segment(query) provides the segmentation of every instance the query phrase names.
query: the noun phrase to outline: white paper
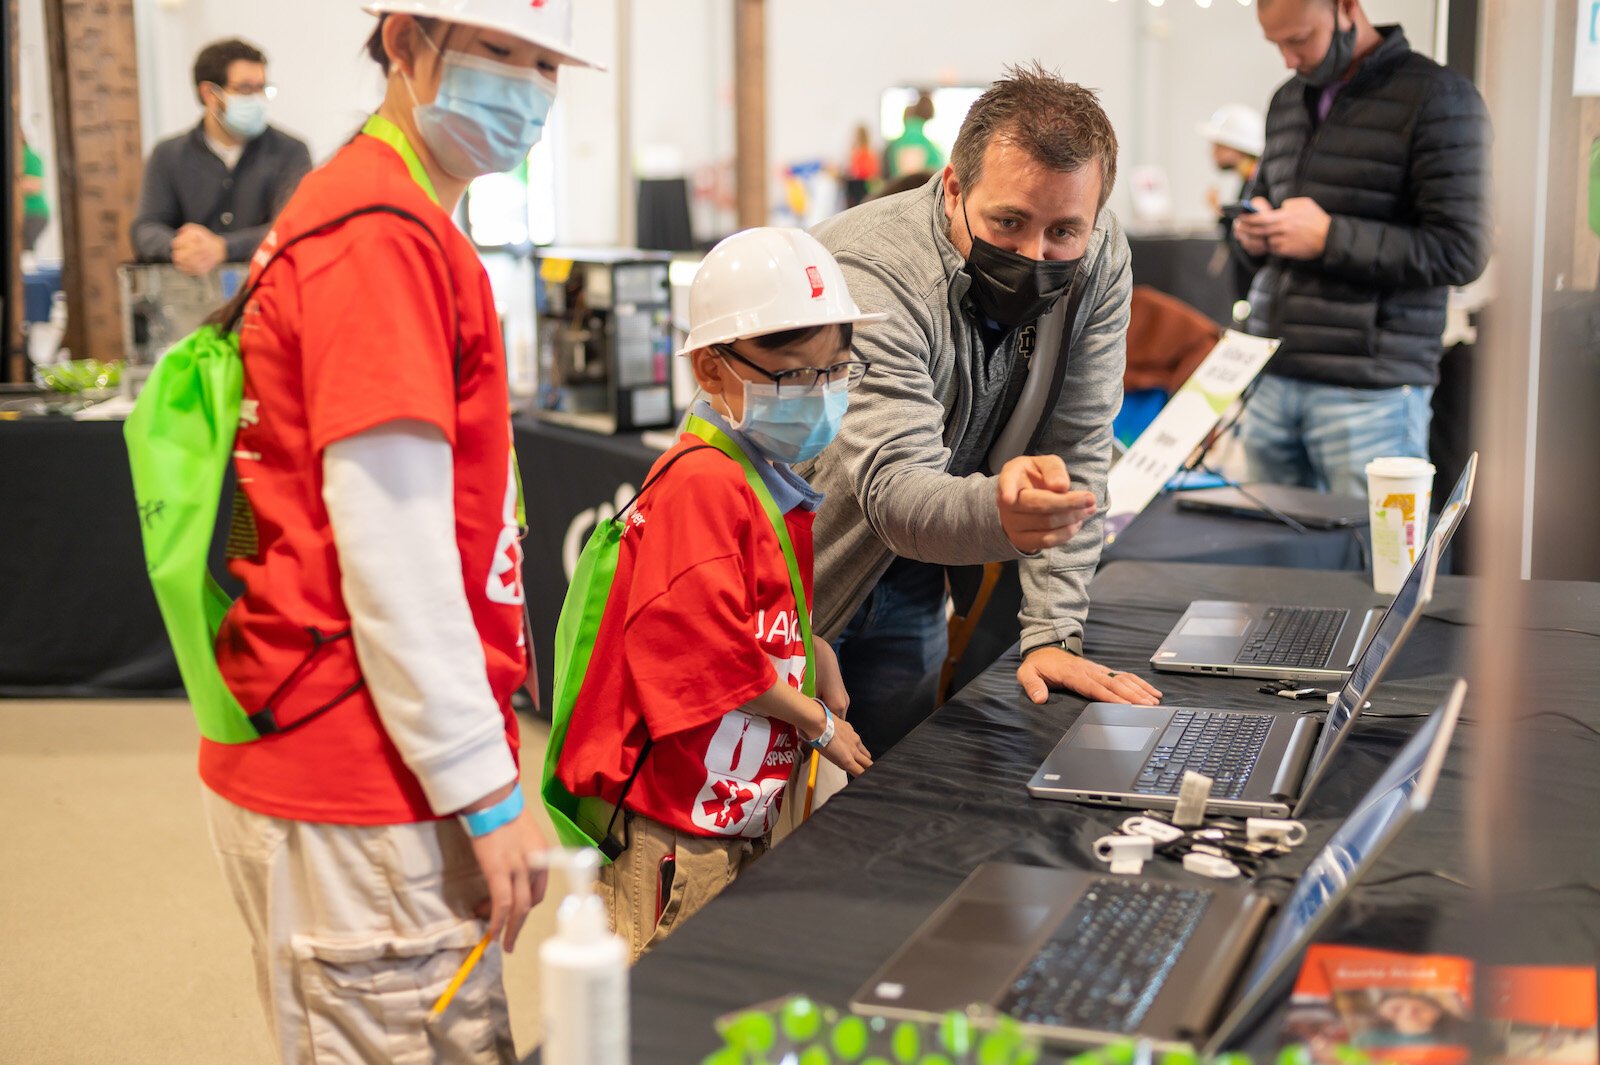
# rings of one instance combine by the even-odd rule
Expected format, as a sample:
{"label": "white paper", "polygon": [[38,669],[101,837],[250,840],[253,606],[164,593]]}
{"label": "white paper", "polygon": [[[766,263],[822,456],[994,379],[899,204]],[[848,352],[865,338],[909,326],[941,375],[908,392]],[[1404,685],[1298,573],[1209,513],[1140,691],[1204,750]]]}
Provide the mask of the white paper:
{"label": "white paper", "polygon": [[1575,36],[1575,55],[1573,95],[1578,96],[1600,96],[1600,0],[1579,0],[1577,7],[1578,26]]}

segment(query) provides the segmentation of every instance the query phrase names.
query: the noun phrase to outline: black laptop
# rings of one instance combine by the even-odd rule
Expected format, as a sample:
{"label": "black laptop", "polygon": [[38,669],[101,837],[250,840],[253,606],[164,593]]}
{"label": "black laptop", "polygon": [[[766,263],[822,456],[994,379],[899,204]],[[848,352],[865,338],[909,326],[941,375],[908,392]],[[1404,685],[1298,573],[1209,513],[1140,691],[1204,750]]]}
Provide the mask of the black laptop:
{"label": "black laptop", "polygon": [[851,1007],[866,1014],[922,1019],[973,1005],[1018,1019],[1025,1030],[1055,1042],[1083,1045],[1139,1037],[1166,1047],[1195,1043],[1211,1056],[1247,1029],[1279,990],[1304,949],[1415,815],[1425,808],[1436,784],[1464,698],[1466,684],[1459,680],[1300,876],[1274,927],[1267,928],[1272,902],[1252,889],[1175,873],[1178,879],[1117,876],[998,863],[982,864],[854,995]]}
{"label": "black laptop", "polygon": [[1266,483],[1236,485],[1181,491],[1175,496],[1181,509],[1276,521],[1284,515],[1308,529],[1329,530],[1356,528],[1369,523],[1369,503],[1362,498],[1334,495],[1307,488]]}

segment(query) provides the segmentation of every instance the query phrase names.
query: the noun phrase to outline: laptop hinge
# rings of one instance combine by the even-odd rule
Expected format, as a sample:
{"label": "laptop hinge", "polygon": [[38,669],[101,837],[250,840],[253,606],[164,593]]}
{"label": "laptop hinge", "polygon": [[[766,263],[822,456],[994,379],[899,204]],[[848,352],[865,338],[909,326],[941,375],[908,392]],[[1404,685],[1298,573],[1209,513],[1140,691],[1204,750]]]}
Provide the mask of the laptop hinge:
{"label": "laptop hinge", "polygon": [[1287,748],[1281,760],[1269,793],[1272,798],[1288,801],[1295,799],[1309,767],[1313,747],[1320,732],[1320,723],[1316,717],[1307,715],[1296,718]]}
{"label": "laptop hinge", "polygon": [[1367,611],[1359,631],[1349,653],[1349,657],[1345,665],[1346,670],[1350,669],[1365,649],[1376,625],[1386,612],[1379,608],[1372,608]]}
{"label": "laptop hinge", "polygon": [[1179,1026],[1179,1034],[1197,1045],[1212,1032],[1226,1002],[1245,971],[1249,957],[1272,910],[1271,900],[1264,894],[1253,894],[1245,901],[1246,915],[1219,951],[1212,956],[1204,974],[1193,983],[1194,992],[1190,997],[1185,1017]]}

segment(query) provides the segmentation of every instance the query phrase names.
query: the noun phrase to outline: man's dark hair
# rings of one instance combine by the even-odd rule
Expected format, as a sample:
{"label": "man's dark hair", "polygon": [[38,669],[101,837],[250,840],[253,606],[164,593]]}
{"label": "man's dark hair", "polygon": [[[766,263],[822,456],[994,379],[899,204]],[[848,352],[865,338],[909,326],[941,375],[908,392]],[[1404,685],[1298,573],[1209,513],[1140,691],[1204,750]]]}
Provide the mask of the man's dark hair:
{"label": "man's dark hair", "polygon": [[963,190],[971,188],[981,179],[984,155],[992,139],[998,135],[1050,169],[1069,173],[1098,160],[1102,177],[1099,206],[1103,208],[1115,184],[1118,138],[1094,91],[1066,80],[1035,62],[1027,66],[1012,66],[975,101],[962,123],[951,154],[951,164]]}
{"label": "man's dark hair", "polygon": [[239,39],[227,39],[209,44],[200,51],[196,58],[193,69],[193,78],[197,99],[200,99],[200,85],[208,83],[222,87],[227,86],[228,72],[232,63],[241,60],[265,65],[267,61],[265,54],[253,46]]}

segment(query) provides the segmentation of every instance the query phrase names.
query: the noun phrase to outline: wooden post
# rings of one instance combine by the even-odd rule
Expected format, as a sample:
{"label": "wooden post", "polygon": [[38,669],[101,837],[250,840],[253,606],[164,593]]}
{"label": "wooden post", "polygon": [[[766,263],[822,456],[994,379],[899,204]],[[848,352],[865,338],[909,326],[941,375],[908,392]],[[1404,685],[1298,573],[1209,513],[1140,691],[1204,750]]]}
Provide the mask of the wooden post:
{"label": "wooden post", "polygon": [[765,36],[765,0],[735,0],[735,160],[737,219],[741,228],[765,225],[768,217]]}
{"label": "wooden post", "polygon": [[0,127],[7,143],[0,156],[10,172],[6,187],[11,194],[7,206],[8,222],[0,231],[5,233],[4,245],[0,251],[6,258],[3,320],[0,324],[0,381],[24,381],[27,370],[22,331],[24,291],[20,263],[23,217],[23,200],[19,188],[23,170],[18,67],[19,57],[19,17],[17,0],[5,0],[0,16],[5,21],[0,36],[5,52],[0,67],[4,75],[0,90],[4,94],[6,113]]}
{"label": "wooden post", "polygon": [[44,0],[48,60],[50,65],[63,251],[63,289],[67,298],[69,322],[65,342],[75,358],[115,359],[123,356],[117,265],[132,260],[130,229],[139,193],[142,163],[133,0]]}

